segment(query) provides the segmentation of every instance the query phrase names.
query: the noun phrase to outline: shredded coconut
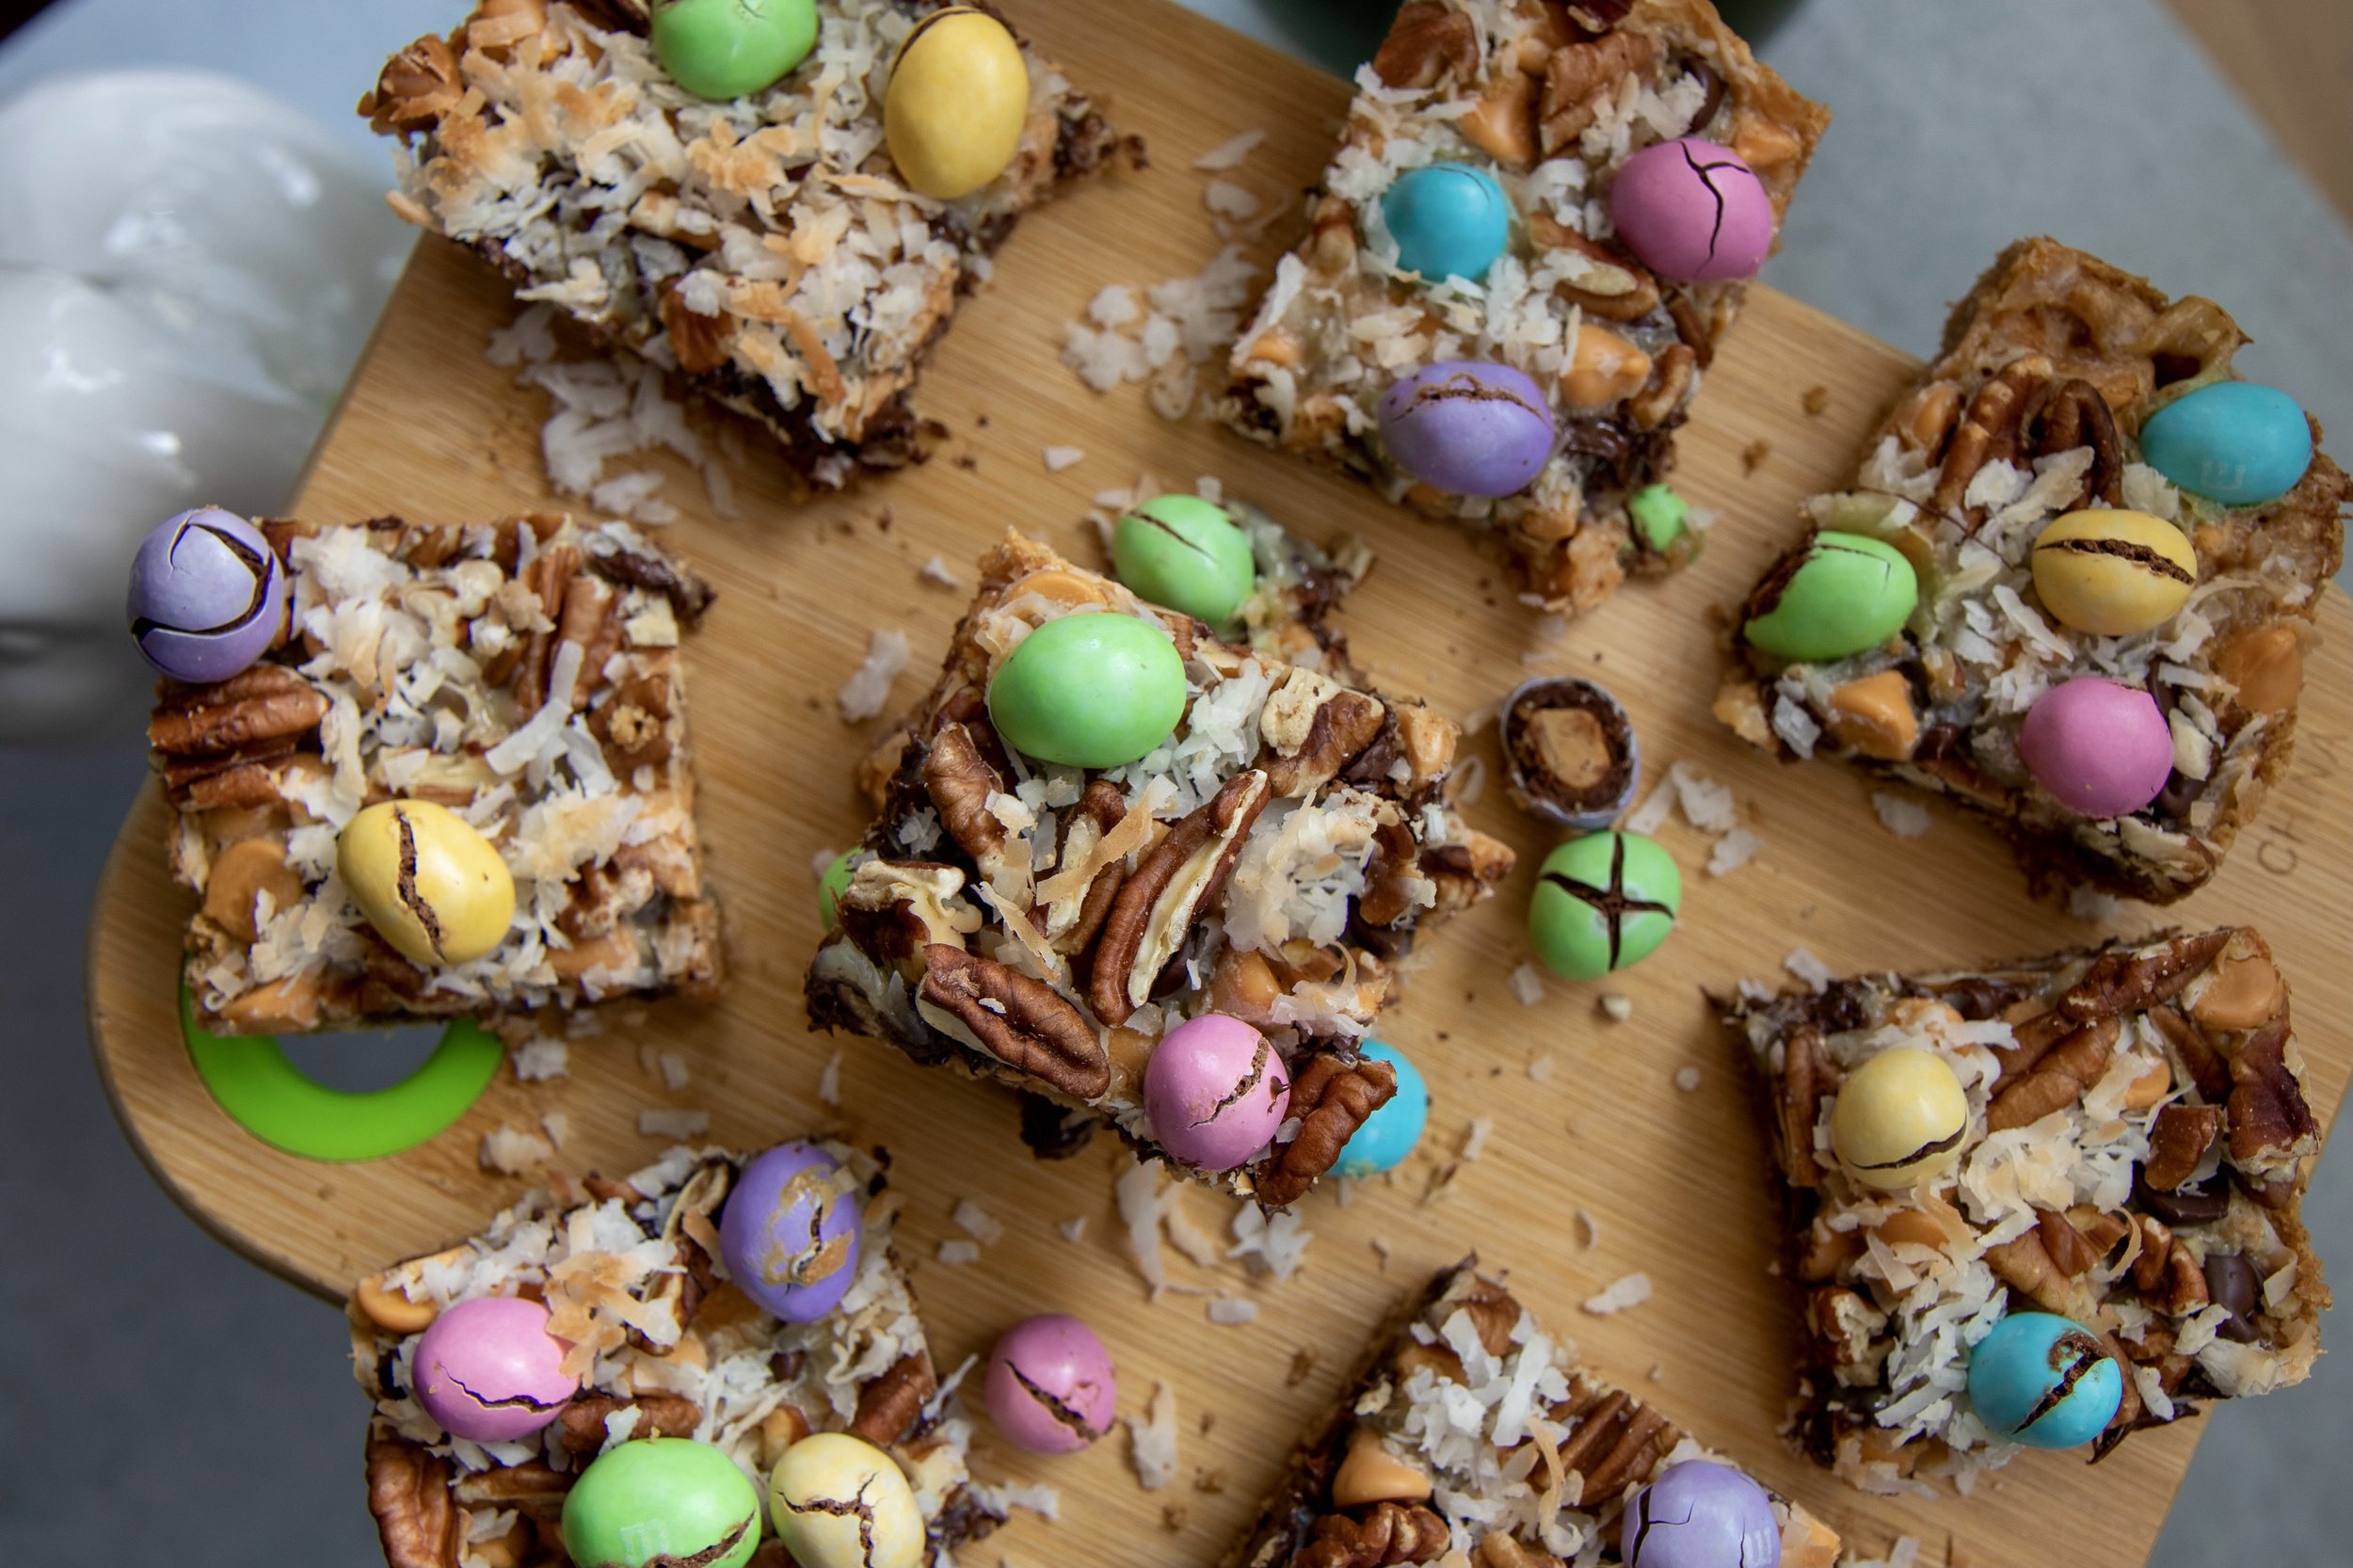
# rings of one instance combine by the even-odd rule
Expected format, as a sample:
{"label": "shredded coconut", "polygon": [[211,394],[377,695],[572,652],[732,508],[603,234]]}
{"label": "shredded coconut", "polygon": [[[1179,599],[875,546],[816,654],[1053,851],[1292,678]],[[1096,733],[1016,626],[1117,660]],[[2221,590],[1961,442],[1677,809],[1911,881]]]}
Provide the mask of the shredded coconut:
{"label": "shredded coconut", "polygon": [[1144,1416],[1126,1416],[1125,1424],[1129,1439],[1129,1456],[1143,1491],[1159,1491],[1174,1480],[1178,1468],[1178,1440],[1176,1400],[1172,1387],[1158,1382]]}
{"label": "shredded coconut", "polygon": [[828,1058],[821,1070],[817,1090],[819,1100],[829,1107],[839,1107],[841,1102],[840,1077],[844,1053],[837,1048]]}
{"label": "shredded coconut", "polygon": [[1257,1322],[1259,1309],[1257,1303],[1246,1299],[1214,1296],[1207,1301],[1206,1314],[1209,1321],[1221,1326],[1243,1326]]}
{"label": "shredded coconut", "polygon": [[537,1037],[526,1042],[513,1052],[512,1060],[515,1075],[520,1081],[540,1081],[568,1076],[568,1047],[564,1040],[546,1037]]}
{"label": "shredded coconut", "polygon": [[1883,825],[1899,839],[1916,839],[1927,834],[1932,819],[1924,805],[1909,797],[1883,791],[1873,791],[1870,797],[1873,808]]}
{"label": "shredded coconut", "polygon": [[1677,1089],[1686,1093],[1696,1092],[1701,1085],[1702,1080],[1701,1070],[1695,1065],[1687,1065],[1678,1069],[1673,1079]]}
{"label": "shredded coconut", "polygon": [[1828,967],[1801,944],[1792,949],[1783,961],[1784,968],[1817,994],[1826,990],[1833,975]]}
{"label": "shredded coconut", "polygon": [[1602,1013],[1614,1022],[1625,1022],[1632,1017],[1634,1010],[1632,1000],[1622,993],[1604,992],[1598,1000],[1598,1005]]}
{"label": "shredded coconut", "polygon": [[972,1240],[960,1239],[947,1239],[936,1243],[936,1260],[946,1266],[965,1266],[978,1261],[981,1256],[980,1244]]}
{"label": "shredded coconut", "polygon": [[841,718],[848,723],[860,723],[881,712],[888,699],[891,685],[909,662],[910,648],[904,632],[876,630],[871,634],[867,656],[840,692],[838,701]]}
{"label": "shredded coconut", "polygon": [[1646,1272],[1637,1272],[1619,1278],[1598,1293],[1584,1300],[1580,1304],[1583,1311],[1593,1316],[1609,1316],[1635,1307],[1648,1301],[1652,1294],[1652,1284]]}
{"label": "shredded coconut", "polygon": [[637,1117],[637,1128],[641,1135],[680,1142],[700,1138],[709,1131],[710,1114],[706,1111],[665,1108],[648,1108],[640,1111]]}
{"label": "shredded coconut", "polygon": [[1523,1005],[1533,1006],[1545,1000],[1545,989],[1541,970],[1533,963],[1524,963],[1513,970],[1509,977],[1509,984],[1513,993]]}
{"label": "shredded coconut", "polygon": [[1061,472],[1081,462],[1085,456],[1084,450],[1077,446],[1062,445],[1048,445],[1043,448],[1042,455],[1044,466],[1048,472]]}
{"label": "shredded coconut", "polygon": [[983,1245],[994,1245],[1002,1240],[1005,1233],[1003,1224],[973,1199],[966,1198],[958,1202],[952,1214],[952,1223]]}
{"label": "shredded coconut", "polygon": [[553,1157],[554,1147],[551,1141],[536,1134],[515,1128],[503,1122],[483,1136],[478,1150],[478,1163],[484,1169],[510,1175],[521,1175],[548,1162]]}
{"label": "shredded coconut", "polygon": [[1233,169],[1245,161],[1266,139],[1268,133],[1262,129],[1254,129],[1241,133],[1196,157],[1191,166],[1197,170],[1218,172]]}

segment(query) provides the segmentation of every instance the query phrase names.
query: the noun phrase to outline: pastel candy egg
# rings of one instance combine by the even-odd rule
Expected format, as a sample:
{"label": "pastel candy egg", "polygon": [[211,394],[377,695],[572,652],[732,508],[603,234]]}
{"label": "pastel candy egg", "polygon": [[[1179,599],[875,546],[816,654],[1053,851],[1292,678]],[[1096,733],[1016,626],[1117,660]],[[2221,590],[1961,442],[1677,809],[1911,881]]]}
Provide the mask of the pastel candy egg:
{"label": "pastel candy egg", "polygon": [[1541,960],[1557,973],[1571,979],[1593,979],[1640,961],[1655,951],[1675,925],[1682,891],[1678,867],[1665,850],[1642,835],[1611,830],[1574,839],[1555,848],[1543,862],[1529,912],[1529,936]]}
{"label": "pastel candy egg", "polygon": [[347,823],[336,837],[336,869],[355,906],[383,939],[421,969],[463,965],[488,954],[504,940],[516,908],[513,879],[495,846],[460,815],[435,802],[398,798],[365,807]]}
{"label": "pastel candy egg", "polygon": [[495,1296],[458,1302],[438,1316],[422,1334],[411,1360],[410,1384],[422,1408],[454,1436],[482,1443],[514,1441],[528,1437],[550,1424],[577,1389],[578,1380],[562,1368],[567,1346],[549,1333],[550,1312],[541,1303]]}
{"label": "pastel candy egg", "polygon": [[1209,1012],[1177,1026],[1158,1042],[1144,1075],[1145,1108],[1153,1137],[1176,1160],[1213,1174],[1236,1169],[1265,1148],[1283,1120],[1289,1100],[1289,1073],[1281,1056],[1257,1030],[1231,1016]]}
{"label": "pastel candy egg", "polygon": [[769,1487],[770,1514],[777,1535],[799,1568],[915,1568],[925,1560],[925,1524],[907,1479],[888,1453],[846,1433],[817,1433],[787,1448],[772,1473]]}
{"label": "pastel candy egg", "polygon": [[652,1437],[624,1441],[595,1459],[581,1474],[564,1499],[560,1525],[565,1552],[574,1563],[638,1567],[654,1560],[696,1562],[709,1568],[742,1568],[753,1556],[761,1537],[760,1495],[751,1479],[719,1448],[689,1438]]}
{"label": "pastel candy egg", "polygon": [[1399,248],[1398,268],[1434,282],[1453,276],[1481,282],[1508,242],[1512,206],[1498,184],[1484,171],[1458,163],[1437,163],[1408,170],[1399,176],[1380,200],[1384,221]]}
{"label": "pastel candy egg", "polygon": [[2185,603],[2197,579],[2197,561],[2191,542],[2179,527],[2149,514],[2121,509],[2089,509],[2066,513],[2039,534],[2030,559],[2034,584],[2043,607],[2069,628],[2099,635],[2126,636],[2155,629],[2170,619]]}
{"label": "pastel candy egg", "polygon": [[854,880],[856,864],[866,852],[859,848],[842,853],[833,860],[820,877],[818,898],[822,926],[829,934],[838,926],[838,904]]}
{"label": "pastel candy egg", "polygon": [[1029,69],[1017,44],[1001,23],[973,8],[951,7],[933,12],[911,31],[894,63],[885,99],[885,132],[891,157],[903,179],[919,193],[944,200],[957,200],[990,183],[1011,163],[1019,146],[1029,109]]}
{"label": "pastel candy egg", "polygon": [[1626,1505],[1622,1530],[1627,1568],[1776,1568],[1782,1559],[1780,1530],[1768,1495],[1756,1481],[1732,1466],[1703,1460],[1690,1460],[1672,1465],[1633,1494]]}
{"label": "pastel candy egg", "polygon": [[1026,1319],[1001,1335],[991,1354],[985,1383],[985,1402],[994,1422],[1008,1440],[1026,1451],[1042,1454],[1075,1453],[1100,1439],[1114,1424],[1117,1384],[1111,1357],[1097,1336],[1082,1320],[1064,1315],[1043,1315]]}
{"label": "pastel candy egg", "polygon": [[2313,449],[2310,424],[2297,401],[2279,390],[2251,382],[2224,380],[2201,387],[2162,407],[2143,423],[2139,436],[2142,460],[2185,490],[2233,506],[2255,505],[2274,500],[2295,487],[2310,466]]}
{"label": "pastel candy egg", "polygon": [[837,1307],[858,1272],[863,1208],[856,1180],[828,1152],[808,1142],[795,1141],[776,1145],[747,1161],[728,1197],[720,1221],[721,1256],[736,1285],[760,1307],[785,1321],[807,1324],[823,1319]]}
{"label": "pastel candy egg", "polygon": [[1355,1178],[1376,1175],[1396,1168],[1409,1157],[1425,1129],[1429,1110],[1429,1093],[1424,1078],[1405,1055],[1387,1043],[1368,1038],[1361,1047],[1361,1056],[1391,1065],[1396,1086],[1392,1097],[1373,1112],[1348,1139],[1331,1171],[1337,1176]]}
{"label": "pastel candy egg", "polygon": [[815,0],[656,0],[650,18],[650,37],[657,60],[671,78],[688,91],[707,100],[728,100],[761,91],[781,78],[807,56],[816,42],[818,21]]}
{"label": "pastel candy egg", "polygon": [[1775,566],[1752,595],[1743,619],[1742,634],[1751,645],[1770,655],[1791,661],[1819,663],[1834,661],[1887,641],[1901,630],[1918,600],[1917,577],[1909,560],[1895,546],[1870,536],[1824,530]]}
{"label": "pastel candy egg", "polygon": [[1832,1114],[1832,1149],[1849,1176],[1864,1185],[1885,1191],[1904,1190],[1942,1174],[1957,1163],[1970,1120],[1967,1097],[1952,1067],[1933,1051],[1901,1046],[1882,1051],[1858,1065],[1840,1084]]}
{"label": "pastel candy egg", "polygon": [[1655,145],[1634,154],[1621,168],[1609,193],[1610,215],[1619,237],[1647,267],[1663,279],[1687,281],[1737,280],[1754,276],[1769,254],[1774,235],[1773,207],[1758,177],[1737,152],[1701,137],[1683,137]]}
{"label": "pastel candy egg", "polygon": [[1185,707],[1186,682],[1182,661],[1167,632],[1158,624],[1118,612],[1084,612],[1060,616],[1032,631],[1000,666],[987,687],[989,715],[1002,740],[1030,758],[1080,767],[1111,769],[1146,756],[1172,733]]}
{"label": "pastel candy egg", "polygon": [[1113,529],[1111,552],[1120,581],[1148,601],[1179,611],[1214,627],[1227,623],[1247,599],[1256,584],[1256,564],[1249,535],[1225,509],[1196,496],[1171,493],[1154,498],[1121,517]]}
{"label": "pastel candy egg", "polygon": [[1689,504],[1675,490],[1664,484],[1649,484],[1629,494],[1625,504],[1637,536],[1653,551],[1664,552],[1689,532]]}
{"label": "pastel candy egg", "polygon": [[2018,752],[2037,783],[2069,809],[2097,820],[2124,816],[2143,808],[2164,790],[2173,766],[2174,753],[2170,728],[2149,692],[2098,677],[2083,675],[2051,688],[2035,700],[2017,734]]}
{"label": "pastel candy egg", "polygon": [[263,535],[243,519],[214,506],[181,512],[149,533],[134,557],[126,605],[129,627],[142,655],[165,678],[192,684],[222,681],[250,666],[265,653],[283,623],[289,586],[282,564]]}
{"label": "pastel candy egg", "polygon": [[2068,1448],[2092,1441],[2105,1430],[2120,1407],[2122,1390],[2121,1372],[2095,1336],[2068,1319],[2041,1312],[2014,1312],[2002,1319],[1970,1352],[1967,1378],[1971,1404],[1979,1420],[2002,1439],[2039,1448]]}
{"label": "pastel candy egg", "polygon": [[1378,424],[1391,459],[1411,476],[1447,493],[1493,498],[1515,493],[1534,479],[1551,455],[1555,433],[1555,418],[1544,392],[1530,377],[1511,366],[1479,361],[1448,361],[1430,366],[1392,383],[1379,404]]}

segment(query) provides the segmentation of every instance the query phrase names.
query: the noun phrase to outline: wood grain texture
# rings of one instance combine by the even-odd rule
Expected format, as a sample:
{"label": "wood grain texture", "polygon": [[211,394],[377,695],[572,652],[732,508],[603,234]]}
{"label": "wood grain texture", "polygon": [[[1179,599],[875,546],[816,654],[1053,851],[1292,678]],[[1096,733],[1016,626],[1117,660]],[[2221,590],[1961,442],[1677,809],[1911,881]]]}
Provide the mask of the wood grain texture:
{"label": "wood grain texture", "polygon": [[2178,22],[2203,46],[2281,147],[2296,160],[2346,221],[2353,221],[2353,8],[2341,0],[2167,0]]}
{"label": "wood grain texture", "polygon": [[[1126,0],[1116,28],[1078,0],[1011,0],[1007,8],[1153,145],[1156,168],[1080,191],[1027,224],[939,350],[920,399],[955,436],[929,466],[798,509],[756,442],[733,468],[744,516],[717,520],[691,472],[663,460],[686,518],[665,535],[722,592],[687,661],[711,868],[727,907],[732,978],[723,1002],[621,1013],[549,1084],[500,1080],[458,1128],[412,1153],[363,1166],[321,1166],[280,1156],[242,1134],[207,1099],[175,1034],[171,986],[188,900],[166,875],[163,802],[151,788],[116,845],[92,933],[89,1001],[98,1063],[132,1140],[177,1202],[254,1261],[329,1296],[360,1273],[466,1235],[521,1185],[475,1168],[484,1131],[568,1116],[567,1165],[626,1172],[658,1152],[634,1121],[650,1105],[708,1107],[713,1140],[743,1147],[821,1128],[890,1145],[909,1205],[903,1236],[944,1368],[1029,1311],[1082,1312],[1115,1349],[1129,1413],[1170,1382],[1185,1432],[1182,1479],[1160,1495],[1137,1489],[1117,1438],[1077,1459],[1042,1463],[982,1443],[981,1470],[1060,1486],[1063,1522],[1020,1518],[973,1562],[1170,1563],[1208,1561],[1226,1544],[1396,1299],[1473,1246],[1593,1363],[1878,1552],[1902,1530],[1986,1563],[2142,1561],[2197,1440],[2199,1422],[2139,1437],[2094,1471],[2074,1456],[2025,1455],[1974,1501],[1866,1498],[1804,1465],[1775,1439],[1798,1324],[1780,1280],[1766,1143],[1744,1074],[1702,995],[1745,975],[1770,978],[1799,941],[1834,968],[1945,966],[2087,942],[2103,930],[2030,899],[1993,837],[1938,805],[1927,838],[1900,842],[1877,824],[1860,778],[1833,766],[1773,766],[1708,718],[1718,663],[1710,607],[1734,603],[1791,533],[1801,495],[1842,481],[1912,360],[1770,291],[1758,290],[1698,403],[1676,481],[1722,518],[1700,564],[1664,585],[1633,587],[1552,645],[1493,563],[1454,535],[1203,424],[1161,422],[1133,388],[1097,399],[1056,361],[1061,328],[1102,284],[1190,274],[1216,249],[1190,158],[1248,126],[1272,136],[1236,178],[1276,205],[1315,178],[1345,87],[1156,0]],[[1725,880],[1704,877],[1705,841],[1678,825],[1660,835],[1688,869],[1685,930],[1614,984],[1636,1007],[1623,1025],[1600,1017],[1597,986],[1552,982],[1541,1006],[1513,1000],[1529,876],[1551,840],[1489,787],[1468,814],[1525,856],[1505,894],[1429,943],[1385,1032],[1425,1067],[1435,1102],[1425,1147],[1401,1174],[1302,1206],[1315,1240],[1300,1277],[1279,1286],[1170,1260],[1176,1279],[1257,1299],[1255,1328],[1213,1328],[1191,1294],[1151,1304],[1118,1245],[1110,1184],[1127,1158],[1105,1142],[1068,1163],[1033,1163],[1016,1143],[1014,1103],[864,1041],[809,1035],[798,985],[818,935],[811,862],[862,829],[848,771],[866,736],[837,718],[832,698],[877,627],[905,629],[916,653],[900,702],[928,680],[964,598],[917,577],[935,553],[961,571],[1007,523],[1092,561],[1085,497],[1146,472],[1174,484],[1209,472],[1311,536],[1361,531],[1381,561],[1342,618],[1376,680],[1467,715],[1537,667],[1596,675],[1627,703],[1654,774],[1685,759],[1734,786],[1769,847]],[[489,273],[434,242],[420,248],[296,504],[312,519],[480,519],[547,504],[536,438],[545,408],[480,358],[512,306]],[[2220,878],[2166,917],[2127,906],[2105,929],[2260,921],[2292,979],[2317,1107],[2332,1115],[2353,1061],[2346,953],[2353,936],[2353,614],[2332,590],[2294,767]],[[976,1267],[931,1260],[958,1198],[974,1196],[1008,1225]],[[1657,1286],[1648,1305],[1602,1320],[1575,1304],[1636,1268]],[[1423,1197],[1476,1115],[1495,1119],[1485,1149],[1434,1202]],[[674,1096],[636,1064],[641,1041],[684,1056],[693,1082]],[[840,1109],[818,1102],[820,1071],[841,1052]],[[1082,446],[1086,461],[1048,476],[1045,444]],[[1222,1227],[1231,1206],[1196,1193],[1195,1213]],[[1466,746],[1497,776],[1492,728]],[[1075,1246],[1054,1222],[1090,1218]]]}

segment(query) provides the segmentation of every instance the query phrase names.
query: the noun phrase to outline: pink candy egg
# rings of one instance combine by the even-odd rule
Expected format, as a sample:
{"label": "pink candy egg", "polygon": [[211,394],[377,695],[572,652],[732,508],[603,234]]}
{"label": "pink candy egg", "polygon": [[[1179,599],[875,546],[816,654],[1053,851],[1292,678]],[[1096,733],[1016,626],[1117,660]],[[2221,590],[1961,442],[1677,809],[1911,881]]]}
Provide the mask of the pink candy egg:
{"label": "pink candy egg", "polygon": [[1609,192],[1611,218],[1621,239],[1650,270],[1670,280],[1706,281],[1747,279],[1755,275],[1769,253],[1775,233],[1771,203],[1759,179],[1737,152],[1703,137],[1684,137],[1648,147],[1625,161]]}
{"label": "pink candy egg", "polygon": [[549,1314],[544,1305],[517,1298],[498,1297],[462,1301],[438,1316],[420,1337],[411,1364],[410,1384],[423,1409],[453,1435],[482,1443],[520,1440],[545,1428],[577,1389],[577,1380],[562,1368],[566,1344],[548,1332]]}
{"label": "pink candy egg", "polygon": [[1232,1016],[1212,1012],[1185,1022],[1165,1035],[1155,1049],[1144,1073],[1145,1108],[1154,1139],[1178,1161],[1212,1173],[1235,1169],[1265,1147],[1283,1120],[1288,1106],[1289,1079],[1281,1056],[1258,1031]]}
{"label": "pink candy egg", "polygon": [[2150,693],[2088,675],[2046,690],[2029,711],[2018,734],[2018,751],[2037,782],[2065,807],[2089,818],[2106,819],[2129,814],[2146,806],[2164,790],[2174,763],[2170,729]]}
{"label": "pink candy egg", "polygon": [[1009,1442],[1034,1454],[1076,1453],[1108,1432],[1115,1416],[1116,1383],[1111,1356],[1099,1338],[1082,1320],[1065,1315],[1042,1315],[1024,1320],[1000,1337],[989,1360],[984,1397],[993,1420]]}

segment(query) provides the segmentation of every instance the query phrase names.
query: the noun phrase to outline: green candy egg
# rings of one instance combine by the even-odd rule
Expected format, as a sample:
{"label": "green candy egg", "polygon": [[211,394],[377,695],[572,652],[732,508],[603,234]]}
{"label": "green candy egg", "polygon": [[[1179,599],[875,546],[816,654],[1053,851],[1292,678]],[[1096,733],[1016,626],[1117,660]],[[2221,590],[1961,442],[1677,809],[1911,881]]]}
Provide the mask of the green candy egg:
{"label": "green candy egg", "polygon": [[1165,630],[1136,616],[1107,611],[1064,616],[1031,632],[1006,659],[990,681],[986,697],[990,716],[1001,739],[1026,756],[1047,761],[1096,769],[1123,766],[1147,755],[1172,733],[1184,710],[1187,693],[1182,661]]}
{"label": "green candy egg", "polygon": [[707,100],[729,100],[752,94],[770,87],[801,62],[814,47],[819,24],[814,0],[657,0],[650,18],[650,35],[657,59],[666,73],[686,90]]}
{"label": "green candy egg", "polygon": [[821,876],[818,896],[823,927],[829,934],[836,928],[838,902],[854,881],[856,866],[863,850],[855,848],[837,856]]}
{"label": "green candy egg", "polygon": [[1751,597],[1741,632],[1751,645],[1769,654],[1792,661],[1817,663],[1833,661],[1884,642],[1900,631],[1918,600],[1918,581],[1910,561],[1893,545],[1865,536],[1824,531],[1776,566]]}
{"label": "green candy egg", "polygon": [[1627,499],[1627,510],[1639,536],[1653,551],[1664,551],[1688,531],[1689,509],[1688,503],[1672,488],[1663,484],[1652,484],[1636,490]]}
{"label": "green candy egg", "polygon": [[[561,1528],[566,1552],[577,1564],[638,1568],[655,1558],[690,1559],[712,1568],[740,1568],[751,1559],[760,1540],[760,1504],[752,1480],[718,1448],[689,1439],[658,1437],[623,1442],[595,1460],[581,1475],[563,1503]],[[705,1559],[701,1554],[731,1540],[724,1553]]]}
{"label": "green candy egg", "polygon": [[1125,584],[1146,600],[1191,616],[1214,627],[1228,622],[1247,599],[1256,582],[1256,564],[1248,534],[1224,509],[1193,495],[1171,494],[1157,497],[1121,517],[1113,531],[1112,552],[1115,572]]}
{"label": "green candy egg", "polygon": [[1578,837],[1557,847],[1543,862],[1528,915],[1530,938],[1542,961],[1555,972],[1571,979],[1593,979],[1640,961],[1655,950],[1674,927],[1682,893],[1680,873],[1673,858],[1652,840],[1638,834],[1613,830]]}

